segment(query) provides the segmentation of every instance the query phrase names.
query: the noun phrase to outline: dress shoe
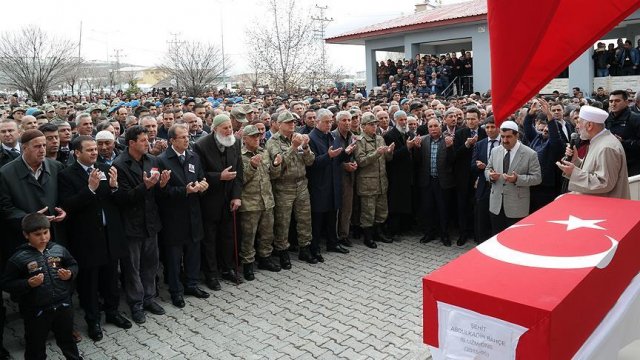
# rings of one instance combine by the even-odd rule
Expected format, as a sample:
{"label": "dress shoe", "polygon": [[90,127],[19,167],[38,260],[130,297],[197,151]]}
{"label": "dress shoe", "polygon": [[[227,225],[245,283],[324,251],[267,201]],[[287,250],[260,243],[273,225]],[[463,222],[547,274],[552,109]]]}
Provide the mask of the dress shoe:
{"label": "dress shoe", "polygon": [[132,320],[138,324],[141,324],[146,322],[146,315],[144,311],[142,310],[135,310],[137,311],[132,311]]}
{"label": "dress shoe", "polygon": [[165,310],[158,304],[154,301],[150,301],[150,302],[144,305],[144,310],[145,310],[155,315],[163,315],[165,314]]}
{"label": "dress shoe", "polygon": [[242,281],[239,276],[234,269],[229,269],[221,274],[221,278],[228,281],[235,283],[242,283]]}
{"label": "dress shoe", "polygon": [[270,257],[258,257],[257,259],[258,265],[258,269],[271,271],[272,272],[278,272],[281,270],[281,266],[275,261]]}
{"label": "dress shoe", "polygon": [[94,341],[99,341],[103,339],[103,334],[100,323],[98,322],[90,322],[92,323],[88,323],[88,336]]}
{"label": "dress shoe", "polygon": [[76,330],[73,330],[72,333],[72,338],[75,343],[78,343],[82,341],[82,337],[80,333]]}
{"label": "dress shoe", "polygon": [[288,270],[292,268],[291,263],[287,250],[281,250],[283,251],[279,251],[279,255],[280,263],[281,268],[284,269]]}
{"label": "dress shoe", "polygon": [[324,263],[325,260],[324,260],[323,256],[319,253],[315,254],[312,254],[312,255],[317,261],[318,262],[320,263]]}
{"label": "dress shoe", "polygon": [[456,242],[457,246],[462,246],[466,243],[467,239],[465,235],[461,235]]}
{"label": "dress shoe", "polygon": [[214,291],[219,291],[221,290],[221,286],[217,278],[209,278],[205,280],[205,283],[208,288]]}
{"label": "dress shoe", "polygon": [[300,247],[298,259],[306,262],[310,264],[317,264],[318,260],[311,254],[309,246],[303,246],[305,247]]}
{"label": "dress shoe", "polygon": [[183,296],[179,295],[174,295],[176,296],[171,296],[172,302],[173,305],[179,308],[184,308],[186,304],[184,300]]}
{"label": "dress shoe", "polygon": [[364,242],[364,244],[368,247],[373,249],[377,248],[377,245],[373,239],[373,231],[372,227],[366,227],[368,228],[363,228]]}
{"label": "dress shoe", "polygon": [[209,298],[210,294],[196,286],[192,286],[194,287],[188,287],[184,289],[184,294],[186,295],[193,296],[200,299]]}
{"label": "dress shoe", "polygon": [[248,264],[243,264],[243,271],[245,280],[250,281],[256,280],[255,279],[255,277],[253,267],[253,263],[246,263]]}
{"label": "dress shoe", "polygon": [[353,245],[351,241],[350,241],[348,237],[346,238],[342,238],[344,239],[339,240],[339,244],[345,247],[352,247]]}
{"label": "dress shoe", "polygon": [[343,247],[341,244],[337,244],[337,245],[329,247],[328,245],[327,250],[329,252],[334,252],[344,254],[348,254],[349,252],[349,250]]}
{"label": "dress shoe", "polygon": [[443,242],[444,246],[448,247],[452,246],[451,240],[449,239],[448,235],[443,235],[442,237],[441,235],[442,244]]}
{"label": "dress shoe", "polygon": [[132,327],[132,323],[121,314],[119,312],[115,312],[115,313],[106,315],[106,323],[110,323],[115,325],[116,326],[123,329],[128,329]]}

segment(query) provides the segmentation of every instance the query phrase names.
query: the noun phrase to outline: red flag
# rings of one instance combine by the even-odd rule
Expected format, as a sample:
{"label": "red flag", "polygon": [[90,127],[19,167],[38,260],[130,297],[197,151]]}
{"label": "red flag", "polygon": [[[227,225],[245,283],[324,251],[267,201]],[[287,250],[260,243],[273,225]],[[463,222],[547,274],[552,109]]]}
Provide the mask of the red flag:
{"label": "red flag", "polygon": [[490,35],[492,82],[491,86],[493,110],[497,125],[508,116],[525,103],[587,49],[634,11],[640,7],[640,0],[621,0],[611,1],[589,0],[548,0],[526,1],[488,0],[488,23]]}

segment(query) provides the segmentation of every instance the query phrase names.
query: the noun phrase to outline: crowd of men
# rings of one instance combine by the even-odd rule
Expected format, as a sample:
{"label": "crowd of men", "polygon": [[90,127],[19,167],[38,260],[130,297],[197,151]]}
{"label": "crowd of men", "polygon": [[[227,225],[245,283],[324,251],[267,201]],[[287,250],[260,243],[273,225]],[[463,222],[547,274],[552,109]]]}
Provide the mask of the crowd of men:
{"label": "crowd of men", "polygon": [[[314,94],[306,97],[263,95],[224,98],[213,92],[201,98],[141,95],[138,99],[121,99],[117,97],[60,99],[40,106],[21,104],[17,96],[7,100],[0,124],[0,217],[3,229],[0,244],[2,266],[24,241],[21,222],[28,213],[44,213],[51,223],[52,240],[67,247],[78,264],[76,287],[90,338],[98,342],[102,337],[101,312],[105,312],[106,322],[127,329],[133,326],[118,308],[122,292],[134,323],[145,323],[147,313],[162,315],[165,311],[157,299],[160,268],[175,307],[184,308],[184,296],[210,297],[200,284],[218,292],[221,279],[235,284],[256,279],[255,269],[276,272],[293,268],[290,253],[294,250],[299,260],[313,265],[324,262],[323,251],[348,254],[355,238],[374,250],[379,242],[390,243],[399,235],[418,228],[423,244],[439,238],[444,246],[452,246],[451,234],[456,234],[459,247],[472,238],[478,244],[568,191],[629,198],[608,173],[586,170],[583,160],[592,140],[608,128],[628,165],[615,169],[622,178],[640,173],[640,113],[627,92],[617,90],[607,95],[608,114],[598,100],[580,98],[577,104],[570,99],[578,95],[534,98],[510,118],[498,123],[491,114],[491,101],[478,95],[442,99],[432,94],[425,98],[365,97],[359,93]],[[15,296],[23,314],[57,309],[32,308],[20,299],[24,292]],[[562,157],[577,152],[570,163]],[[5,310],[0,311],[0,323],[4,324]]]}

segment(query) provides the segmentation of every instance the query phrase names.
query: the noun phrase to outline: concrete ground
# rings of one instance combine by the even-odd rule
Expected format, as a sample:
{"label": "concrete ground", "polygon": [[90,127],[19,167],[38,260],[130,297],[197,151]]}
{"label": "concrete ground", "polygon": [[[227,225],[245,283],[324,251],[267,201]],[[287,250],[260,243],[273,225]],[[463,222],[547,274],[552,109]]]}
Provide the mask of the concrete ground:
{"label": "concrete ground", "polygon": [[[147,315],[147,322],[124,331],[111,325],[103,325],[104,339],[95,343],[88,338],[82,312],[76,312],[76,326],[85,338],[78,346],[85,359],[336,359],[429,359],[430,355],[422,340],[422,298],[421,277],[472,248],[473,243],[460,247],[445,247],[439,242],[420,244],[416,235],[402,237],[393,244],[379,244],[378,249],[370,250],[358,242],[347,255],[325,253],[325,264],[311,265],[295,260],[292,253],[293,269],[275,273],[257,271],[255,281],[238,286],[224,281],[221,291],[204,300],[187,297],[185,309],[174,308],[164,285],[159,303],[168,311],[164,316]],[[23,358],[23,327],[14,305],[10,303],[5,344],[14,359]],[[620,360],[640,359],[640,341],[620,352]],[[50,359],[62,359],[52,335],[47,346]],[[122,304],[121,308],[130,319],[128,309]]]}

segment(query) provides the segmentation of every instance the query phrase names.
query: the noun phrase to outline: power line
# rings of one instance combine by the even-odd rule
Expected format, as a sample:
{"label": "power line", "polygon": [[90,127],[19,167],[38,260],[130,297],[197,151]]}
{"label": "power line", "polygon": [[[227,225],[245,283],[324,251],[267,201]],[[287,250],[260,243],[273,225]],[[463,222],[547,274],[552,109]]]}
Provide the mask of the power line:
{"label": "power line", "polygon": [[319,28],[313,30],[314,36],[316,36],[316,39],[319,39],[321,48],[322,76],[323,83],[327,78],[326,59],[326,50],[324,41],[326,28],[329,22],[333,21],[333,18],[327,18],[324,11],[328,9],[328,6],[320,6],[316,3],[315,7],[319,12],[319,16],[312,16],[311,19],[319,23]]}

